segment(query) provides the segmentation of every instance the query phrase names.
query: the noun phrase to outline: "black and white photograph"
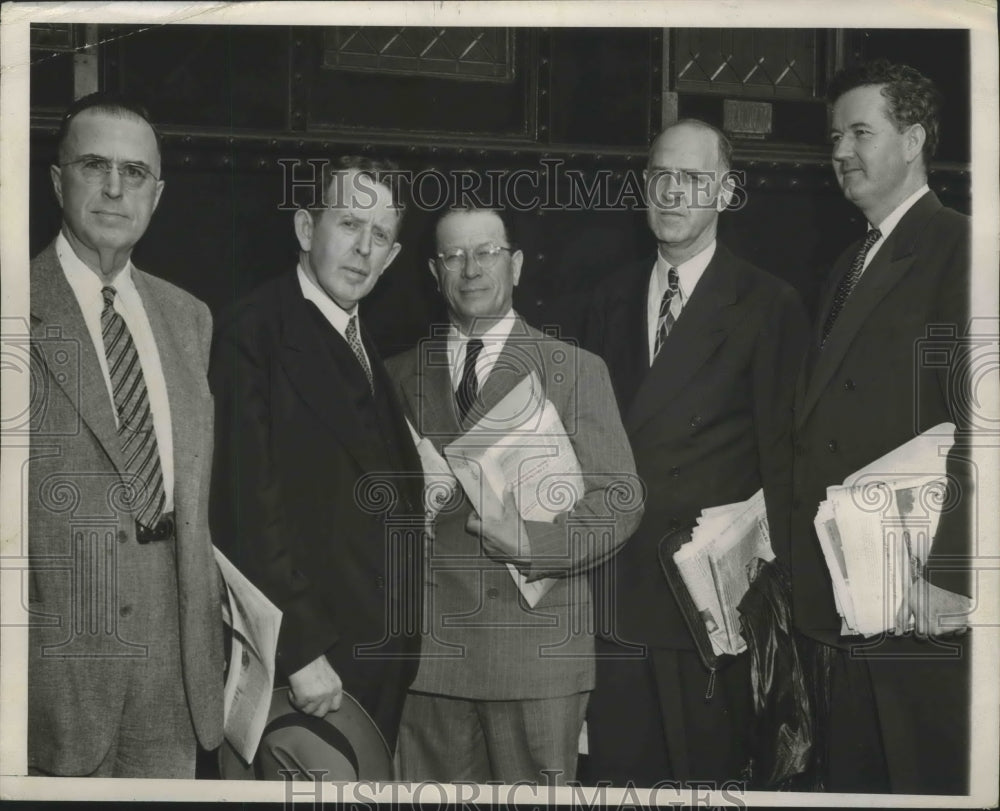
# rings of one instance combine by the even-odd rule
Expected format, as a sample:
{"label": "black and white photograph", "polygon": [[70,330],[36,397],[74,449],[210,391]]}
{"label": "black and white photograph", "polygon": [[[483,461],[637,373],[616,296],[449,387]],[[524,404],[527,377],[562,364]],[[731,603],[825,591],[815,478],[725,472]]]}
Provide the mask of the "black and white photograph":
{"label": "black and white photograph", "polygon": [[1000,789],[1000,184],[996,2],[583,2],[455,2],[5,3],[0,8],[0,215],[2,428],[0,462],[0,796],[5,800],[140,800],[598,806],[996,806]]}

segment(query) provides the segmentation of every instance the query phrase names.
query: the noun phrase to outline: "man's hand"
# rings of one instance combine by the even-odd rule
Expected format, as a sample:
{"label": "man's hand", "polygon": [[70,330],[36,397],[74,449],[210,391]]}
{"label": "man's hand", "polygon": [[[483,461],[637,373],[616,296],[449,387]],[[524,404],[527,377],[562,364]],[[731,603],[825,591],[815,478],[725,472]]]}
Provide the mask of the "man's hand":
{"label": "man's hand", "polygon": [[491,557],[500,561],[513,564],[519,568],[526,568],[530,566],[530,551],[527,534],[514,499],[512,485],[504,489],[502,502],[498,503],[490,499],[484,499],[482,517],[472,512],[467,520],[466,531],[481,538],[484,550]]}
{"label": "man's hand", "polygon": [[291,689],[290,702],[301,712],[323,718],[328,712],[338,710],[341,704],[343,688],[341,680],[329,663],[325,656],[321,655],[315,660],[290,676],[289,681]]}
{"label": "man's hand", "polygon": [[904,597],[896,619],[896,634],[905,633],[911,615],[915,621],[915,634],[920,637],[936,637],[948,634],[963,633],[968,629],[967,618],[972,609],[971,598],[937,587],[917,575],[904,591]]}

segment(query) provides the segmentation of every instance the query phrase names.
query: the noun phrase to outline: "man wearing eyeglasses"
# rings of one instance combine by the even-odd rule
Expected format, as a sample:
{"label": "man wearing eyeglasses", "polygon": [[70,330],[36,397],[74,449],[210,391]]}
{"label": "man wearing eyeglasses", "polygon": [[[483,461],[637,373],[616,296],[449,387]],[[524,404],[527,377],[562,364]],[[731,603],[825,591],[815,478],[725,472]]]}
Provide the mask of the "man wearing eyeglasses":
{"label": "man wearing eyeglasses", "polygon": [[659,543],[671,532],[692,528],[704,508],[744,501],[763,488],[772,537],[779,533],[790,496],[792,392],[807,336],[807,320],[795,290],[732,254],[716,237],[719,217],[733,199],[732,147],[723,133],[704,122],[688,119],[665,129],[652,143],[645,175],[648,197],[647,221],[658,246],[657,255],[609,276],[595,292],[586,342],[607,361],[648,499],[643,522],[621,554],[595,574],[595,593],[607,600],[597,613],[606,623],[597,629],[597,683],[588,714],[591,778],[651,787],[661,780],[738,780],[747,761],[752,714],[747,654],[711,676],[696,654],[694,641],[660,566]]}
{"label": "man wearing eyeglasses", "polygon": [[94,94],[77,101],[64,116],[51,176],[63,219],[59,235],[31,264],[33,400],[29,478],[30,587],[28,761],[31,775],[194,778],[196,747],[218,747],[222,734],[222,631],[219,592],[208,527],[207,501],[212,448],[212,407],[206,379],[212,325],[208,307],[174,285],[136,269],[130,253],[145,231],[163,191],[159,137],[142,108],[110,95]]}
{"label": "man wearing eyeglasses", "polygon": [[[450,325],[387,364],[414,418],[417,433],[431,442],[438,452],[477,423],[518,384],[534,372],[563,423],[583,475],[584,493],[551,523],[520,519],[512,489],[504,493],[502,502],[478,516],[461,491],[437,514],[430,551],[421,664],[405,705],[400,732],[399,756],[404,780],[562,784],[575,777],[578,745],[587,699],[594,682],[589,585],[583,572],[614,553],[638,523],[642,503],[631,454],[618,414],[606,367],[599,358],[531,328],[512,308],[513,290],[521,278],[524,256],[514,242],[511,217],[503,209],[447,208],[436,225],[436,256],[429,260],[430,270],[446,302]],[[506,563],[532,584],[549,577],[548,589],[530,608]]]}

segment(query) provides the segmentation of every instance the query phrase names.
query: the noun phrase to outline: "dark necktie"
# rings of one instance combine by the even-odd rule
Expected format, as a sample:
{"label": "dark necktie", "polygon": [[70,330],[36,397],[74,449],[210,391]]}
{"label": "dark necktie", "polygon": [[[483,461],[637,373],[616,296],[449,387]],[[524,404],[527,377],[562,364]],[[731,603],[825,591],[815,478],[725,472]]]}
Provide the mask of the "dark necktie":
{"label": "dark necktie", "polygon": [[152,414],[142,369],[132,336],[122,316],[114,309],[115,289],[111,287],[102,287],[104,306],[101,315],[102,333],[114,403],[118,416],[118,432],[126,462],[126,471],[134,478],[131,504],[135,512],[135,521],[143,528],[153,528],[158,524],[165,502],[165,491]]}
{"label": "dark necktie", "polygon": [[668,284],[660,303],[656,335],[653,354],[653,360],[657,356],[664,342],[676,320],[671,310],[671,304],[679,289],[679,276],[676,268],[670,266],[667,276]]}
{"label": "dark necktie", "polygon": [[356,315],[352,315],[349,320],[345,333],[345,337],[351,349],[364,371],[368,381],[371,392],[374,394],[374,388],[372,372],[360,340]]}
{"label": "dark necktie", "polygon": [[836,291],[829,313],[824,324],[821,346],[825,343],[833,327],[847,300],[859,281],[864,271],[864,263],[868,253],[881,236],[880,230],[872,227],[868,232],[848,272],[841,280]]}
{"label": "dark necktie", "polygon": [[470,339],[466,346],[466,353],[463,368],[463,374],[456,395],[456,399],[460,417],[460,421],[464,421],[478,395],[479,390],[475,367],[478,357],[484,346],[482,339]]}

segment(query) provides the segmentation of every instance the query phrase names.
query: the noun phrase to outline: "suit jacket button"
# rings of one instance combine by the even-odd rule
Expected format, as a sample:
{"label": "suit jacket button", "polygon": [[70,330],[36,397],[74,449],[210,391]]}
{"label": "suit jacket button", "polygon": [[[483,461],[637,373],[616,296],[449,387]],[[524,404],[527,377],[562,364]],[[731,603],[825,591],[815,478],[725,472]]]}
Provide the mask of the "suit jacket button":
{"label": "suit jacket button", "polygon": [[129,537],[127,532],[123,530],[119,530],[117,534],[117,541],[120,543],[126,543]]}
{"label": "suit jacket button", "polygon": [[697,414],[691,417],[690,422],[691,427],[696,427],[701,424],[702,420],[701,416]]}
{"label": "suit jacket button", "polygon": [[486,593],[488,598],[492,599],[496,599],[499,595],[499,590],[494,587],[488,588]]}
{"label": "suit jacket button", "polygon": [[680,469],[679,468],[675,466],[670,469],[670,475],[673,477],[679,477],[680,473]]}
{"label": "suit jacket button", "polygon": [[838,451],[838,444],[835,439],[831,439],[827,445],[828,448],[831,453]]}
{"label": "suit jacket button", "polygon": [[131,613],[132,609],[130,605],[125,605],[120,608],[119,613],[121,617],[127,617]]}
{"label": "suit jacket button", "polygon": [[844,391],[854,391],[856,387],[855,383],[852,379],[848,378],[844,383]]}
{"label": "suit jacket button", "polygon": [[377,578],[376,576],[376,587],[380,590],[384,588],[384,579],[382,576],[378,576]]}
{"label": "suit jacket button", "polygon": [[680,524],[679,519],[673,518],[668,521],[668,529],[673,530],[679,529]]}

